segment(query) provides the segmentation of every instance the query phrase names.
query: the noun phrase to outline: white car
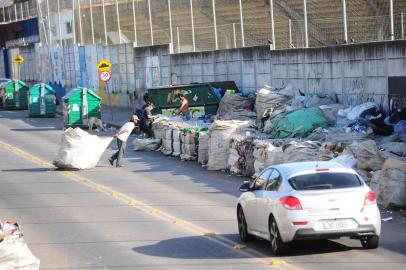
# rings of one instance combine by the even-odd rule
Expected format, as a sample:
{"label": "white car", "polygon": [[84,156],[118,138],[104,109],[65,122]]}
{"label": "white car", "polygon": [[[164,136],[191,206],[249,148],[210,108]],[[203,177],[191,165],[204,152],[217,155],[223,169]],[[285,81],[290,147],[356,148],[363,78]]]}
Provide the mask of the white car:
{"label": "white car", "polygon": [[254,236],[269,240],[273,254],[281,254],[287,251],[290,242],[301,239],[337,239],[341,237],[349,237],[360,240],[363,247],[367,249],[373,249],[378,247],[381,228],[380,212],[377,206],[375,195],[356,172],[352,168],[347,168],[335,162],[300,162],[296,163],[282,164],[269,167],[262,172],[259,177],[251,182],[244,182],[240,189],[243,193],[238,200],[237,209],[238,226],[240,238],[243,242],[253,240]]}

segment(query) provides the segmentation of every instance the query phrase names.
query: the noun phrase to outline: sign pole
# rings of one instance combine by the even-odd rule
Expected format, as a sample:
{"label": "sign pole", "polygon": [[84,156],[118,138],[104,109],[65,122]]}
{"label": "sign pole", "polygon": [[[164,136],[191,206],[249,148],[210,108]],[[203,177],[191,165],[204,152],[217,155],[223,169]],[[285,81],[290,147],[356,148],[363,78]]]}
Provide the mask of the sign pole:
{"label": "sign pole", "polygon": [[105,86],[105,91],[107,92],[109,104],[111,115],[111,120],[114,120],[112,105],[111,94],[109,90],[109,86],[108,83],[110,80],[112,76],[111,69],[112,65],[110,62],[103,58],[98,64],[97,67],[99,71],[99,81],[104,82]]}
{"label": "sign pole", "polygon": [[105,86],[106,90],[108,93],[109,104],[111,116],[111,120],[113,121],[114,119],[113,114],[112,103],[111,98],[111,94],[108,86],[108,82],[105,82]]}

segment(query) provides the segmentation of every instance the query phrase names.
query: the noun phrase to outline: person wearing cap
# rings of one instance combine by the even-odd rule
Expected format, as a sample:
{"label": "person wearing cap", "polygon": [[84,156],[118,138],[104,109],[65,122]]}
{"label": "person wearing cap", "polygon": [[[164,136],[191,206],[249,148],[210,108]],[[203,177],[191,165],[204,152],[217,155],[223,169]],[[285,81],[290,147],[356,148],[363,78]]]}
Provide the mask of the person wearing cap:
{"label": "person wearing cap", "polygon": [[177,112],[177,114],[179,114],[183,116],[184,120],[188,121],[191,120],[192,116],[190,111],[189,108],[189,103],[188,101],[183,94],[178,94],[178,97],[181,103],[181,105]]}
{"label": "person wearing cap", "polygon": [[118,151],[111,156],[108,160],[112,166],[114,165],[114,161],[116,161],[116,167],[123,167],[122,163],[121,165],[121,160],[124,154],[126,146],[126,142],[131,133],[135,127],[135,124],[138,124],[140,120],[139,119],[136,115],[133,115],[130,120],[130,121],[125,123],[114,136],[117,140]]}

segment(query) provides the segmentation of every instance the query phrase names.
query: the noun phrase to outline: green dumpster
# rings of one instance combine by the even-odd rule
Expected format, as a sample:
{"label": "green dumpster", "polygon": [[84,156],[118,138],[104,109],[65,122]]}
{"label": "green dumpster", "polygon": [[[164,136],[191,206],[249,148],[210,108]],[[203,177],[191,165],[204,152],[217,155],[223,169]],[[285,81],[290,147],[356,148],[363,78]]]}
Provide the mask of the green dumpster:
{"label": "green dumpster", "polygon": [[[184,94],[189,103],[190,110],[194,118],[207,114],[216,115],[220,98],[220,94],[216,94],[215,90],[220,86],[222,82],[217,82],[215,83],[200,83],[184,85],[166,86],[148,89],[148,99],[155,104],[154,114],[173,115],[180,106],[180,102],[178,98],[178,94]],[[231,82],[223,82],[227,84]],[[212,85],[216,83],[216,87]],[[232,84],[236,87],[233,81]],[[230,88],[228,84],[226,87]]]}
{"label": "green dumpster", "polygon": [[91,89],[80,87],[74,89],[67,94],[62,98],[63,102],[63,109],[64,127],[88,127],[88,120],[92,117],[96,118],[101,119],[101,105],[102,99]]}
{"label": "green dumpster", "polygon": [[29,91],[29,103],[28,107],[29,111],[29,117],[55,117],[56,109],[56,93],[54,89],[49,85],[42,83],[41,84],[37,84],[32,87]]}
{"label": "green dumpster", "polygon": [[4,84],[3,84],[0,90],[0,95],[2,98],[2,104],[4,109],[9,110],[24,110],[28,108],[28,88],[26,84],[22,81],[18,80],[11,80]]}

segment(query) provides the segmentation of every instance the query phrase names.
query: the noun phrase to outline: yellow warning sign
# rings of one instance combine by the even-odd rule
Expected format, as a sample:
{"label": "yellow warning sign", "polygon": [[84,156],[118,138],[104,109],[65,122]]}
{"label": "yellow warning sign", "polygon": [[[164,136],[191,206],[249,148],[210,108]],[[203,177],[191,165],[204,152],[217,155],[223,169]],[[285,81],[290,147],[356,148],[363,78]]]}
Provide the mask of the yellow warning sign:
{"label": "yellow warning sign", "polygon": [[102,72],[105,71],[110,71],[112,66],[112,64],[110,62],[103,58],[98,64],[97,66],[98,70]]}
{"label": "yellow warning sign", "polygon": [[17,64],[21,64],[25,61],[24,57],[19,54],[18,54],[13,58],[13,62]]}

